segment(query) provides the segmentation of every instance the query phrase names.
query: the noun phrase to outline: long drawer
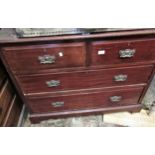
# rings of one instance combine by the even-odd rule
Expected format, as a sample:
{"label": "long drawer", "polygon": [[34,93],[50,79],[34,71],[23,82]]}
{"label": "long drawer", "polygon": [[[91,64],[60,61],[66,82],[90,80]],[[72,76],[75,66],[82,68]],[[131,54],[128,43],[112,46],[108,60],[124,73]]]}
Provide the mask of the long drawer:
{"label": "long drawer", "polygon": [[103,90],[98,92],[78,94],[68,95],[54,97],[36,98],[31,98],[27,99],[27,101],[33,113],[46,113],[58,111],[67,111],[83,109],[89,109],[107,107],[117,107],[121,106],[138,104],[138,101],[141,93],[143,89],[143,87],[129,87],[126,88],[118,90]]}
{"label": "long drawer", "polygon": [[19,76],[17,78],[18,83],[19,82],[20,86],[25,94],[37,93],[50,92],[60,91],[71,90],[97,88],[106,87],[121,86],[126,85],[141,84],[145,84],[149,78],[151,74],[153,68],[152,64],[147,66],[131,67],[118,68],[114,69],[106,69],[94,70],[75,72],[60,73],[54,74],[45,74],[39,75]]}
{"label": "long drawer", "polygon": [[149,40],[145,39],[137,40],[132,39],[128,40],[123,40],[105,41],[98,41],[92,42],[90,47],[91,51],[91,64],[92,66],[101,65],[121,64],[126,63],[127,63],[146,62],[155,60],[155,47],[154,49],[155,40]]}
{"label": "long drawer", "polygon": [[12,70],[17,72],[32,71],[47,69],[61,68],[72,67],[81,67],[85,66],[86,52],[85,43],[81,42],[76,42],[78,43],[65,43],[41,45],[28,46],[12,47],[4,48],[2,52],[3,52],[4,56]]}

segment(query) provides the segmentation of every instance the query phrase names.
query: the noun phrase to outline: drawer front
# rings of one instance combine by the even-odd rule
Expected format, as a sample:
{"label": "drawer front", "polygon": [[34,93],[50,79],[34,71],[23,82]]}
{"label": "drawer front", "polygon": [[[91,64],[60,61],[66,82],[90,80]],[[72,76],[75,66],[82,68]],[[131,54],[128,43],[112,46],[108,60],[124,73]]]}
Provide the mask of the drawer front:
{"label": "drawer front", "polygon": [[68,67],[78,67],[85,66],[85,57],[86,53],[85,48],[85,43],[79,42],[81,43],[74,43],[58,44],[54,44],[38,46],[37,45],[31,46],[14,47],[10,48],[4,48],[3,52],[6,59],[12,70],[17,72],[32,71],[47,69],[61,68]]}
{"label": "drawer front", "polygon": [[91,45],[91,65],[107,65],[118,64],[127,63],[142,62],[155,60],[155,47],[154,49],[155,40],[146,40],[136,41],[132,40],[134,41],[112,41],[106,42],[102,41],[92,42]]}
{"label": "drawer front", "polygon": [[83,94],[66,96],[52,97],[46,98],[32,99],[28,99],[28,103],[30,106],[33,113],[44,113],[58,111],[65,111],[83,109],[101,108],[104,107],[116,107],[125,105],[138,104],[138,101],[140,97],[140,95],[143,89],[144,88],[141,87],[137,88],[131,88],[124,90],[119,90],[111,91],[113,90],[106,91],[96,92],[89,94]]}
{"label": "drawer front", "polygon": [[96,88],[106,87],[119,86],[135,84],[147,83],[148,80],[151,74],[151,72],[153,68],[154,67],[150,65],[148,66],[130,67],[121,68],[113,69],[104,69],[87,71],[79,72],[66,73],[52,74],[47,74],[28,76],[18,76],[17,79],[19,83],[25,94],[37,93],[48,92],[62,91],[69,90],[85,89]]}
{"label": "drawer front", "polygon": [[10,84],[8,81],[6,81],[0,93],[0,110],[1,108],[0,117],[0,125],[5,116],[10,104],[13,97],[14,93]]}

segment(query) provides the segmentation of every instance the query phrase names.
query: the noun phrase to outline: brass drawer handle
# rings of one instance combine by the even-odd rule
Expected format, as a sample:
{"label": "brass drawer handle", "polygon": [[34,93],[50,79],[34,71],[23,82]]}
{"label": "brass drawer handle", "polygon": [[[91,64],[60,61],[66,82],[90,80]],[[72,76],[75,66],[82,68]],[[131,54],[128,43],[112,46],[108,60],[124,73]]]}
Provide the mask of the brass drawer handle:
{"label": "brass drawer handle", "polygon": [[121,58],[129,58],[133,57],[136,51],[135,49],[124,49],[126,50],[121,50],[119,51],[120,57]]}
{"label": "brass drawer handle", "polygon": [[113,102],[120,102],[122,100],[122,96],[112,96],[111,98],[110,96],[110,101]]}
{"label": "brass drawer handle", "polygon": [[50,87],[56,87],[60,85],[60,81],[58,80],[52,80],[50,81],[46,81],[47,86]]}
{"label": "brass drawer handle", "polygon": [[125,75],[121,74],[119,75],[115,75],[114,77],[114,81],[118,82],[122,82],[127,80],[128,76],[129,75]]}
{"label": "brass drawer handle", "polygon": [[50,104],[54,107],[60,107],[64,106],[64,102],[53,102]]}
{"label": "brass drawer handle", "polygon": [[46,55],[42,56],[39,56],[38,59],[39,60],[41,64],[51,64],[55,63],[56,59],[57,58],[53,55]]}

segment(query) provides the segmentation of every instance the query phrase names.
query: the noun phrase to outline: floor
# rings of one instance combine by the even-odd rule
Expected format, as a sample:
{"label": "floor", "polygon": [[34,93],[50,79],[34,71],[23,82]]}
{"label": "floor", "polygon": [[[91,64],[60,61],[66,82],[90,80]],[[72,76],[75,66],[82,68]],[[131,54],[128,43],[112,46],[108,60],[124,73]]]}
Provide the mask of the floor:
{"label": "floor", "polygon": [[[43,121],[39,124],[31,124],[28,118],[23,126],[28,127],[113,127],[117,126],[138,127],[155,127],[155,104],[150,111],[142,109],[139,113],[134,113],[124,112],[101,115],[80,117],[75,117],[64,119],[51,119],[47,121]],[[142,104],[146,106],[144,107],[151,107],[148,105],[151,105],[155,100],[155,77],[144,99]]]}

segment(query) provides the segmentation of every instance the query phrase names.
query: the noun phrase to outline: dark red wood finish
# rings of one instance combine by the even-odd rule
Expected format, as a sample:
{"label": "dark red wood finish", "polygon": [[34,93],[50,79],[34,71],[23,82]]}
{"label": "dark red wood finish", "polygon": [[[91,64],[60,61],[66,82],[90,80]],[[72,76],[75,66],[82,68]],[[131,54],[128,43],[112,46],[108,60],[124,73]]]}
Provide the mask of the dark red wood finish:
{"label": "dark red wood finish", "polygon": [[5,127],[17,126],[20,115],[20,114],[22,107],[22,102],[19,98],[16,91],[11,82],[10,78],[9,78],[7,73],[3,65],[0,60],[0,126]]}
{"label": "dark red wood finish", "polygon": [[[152,79],[155,72],[154,66],[155,60],[155,29],[151,29],[149,30],[139,30],[116,32],[111,32],[88,35],[75,35],[63,36],[47,37],[33,38],[19,39],[4,41],[0,41],[1,48],[3,49],[0,54],[3,62],[7,70],[15,84],[23,100],[29,108],[30,116],[31,121],[35,123],[39,121],[51,118],[56,118],[81,115],[96,114],[101,114],[106,112],[127,111],[136,111],[141,109],[141,102]],[[55,50],[63,49],[67,54],[62,61],[56,61],[60,63],[50,65],[36,64],[39,62],[33,60],[34,56],[38,60],[38,57],[44,50],[37,55],[38,50],[50,47],[51,49],[50,54],[59,54]],[[126,101],[129,101],[116,106],[112,106],[107,102],[102,102],[102,97],[105,97],[103,101],[106,101],[106,94],[101,94],[107,90],[99,92],[96,89],[111,89],[112,92],[123,92],[127,98]],[[66,103],[62,109],[56,111],[50,108],[49,101],[58,99],[63,99],[69,103],[67,108]],[[125,59],[119,59],[119,50],[126,49],[131,49],[133,48],[137,49],[134,57]],[[117,82],[113,81],[113,76],[120,74],[128,74],[128,80],[121,82]],[[60,80],[61,84],[60,86],[52,88],[48,88],[46,84],[46,80]],[[97,49],[107,48],[105,55],[97,56]],[[75,49],[71,52],[71,44],[79,47],[77,51]],[[128,88],[135,85],[140,87],[132,90]],[[95,96],[97,102],[86,102],[87,101],[95,100]],[[69,45],[65,48],[61,47],[61,45]],[[86,104],[82,104],[81,97]],[[53,45],[58,45],[54,49]],[[30,52],[32,55],[27,56]],[[141,86],[144,86],[143,91]],[[82,94],[85,90],[85,95]],[[70,104],[75,101],[75,104]],[[27,51],[31,49],[31,52]],[[129,89],[129,93],[127,93],[128,89]],[[71,93],[68,95],[64,94]],[[51,94],[51,96],[47,95]],[[29,60],[31,61],[24,61]]]}
{"label": "dark red wood finish", "polygon": [[14,92],[8,80],[7,80],[4,85],[0,93],[0,106],[1,110],[0,115],[0,126],[4,118],[8,108],[10,105],[10,103],[13,97],[14,93]]}
{"label": "dark red wood finish", "polygon": [[[38,75],[24,76],[18,76],[17,79],[20,84],[20,86],[25,94],[38,93],[48,92],[63,91],[70,90],[85,89],[89,89],[107,87],[127,85],[147,83],[147,81],[149,78],[151,74],[153,67],[154,66],[150,65],[149,66],[129,67],[113,69],[106,69],[87,71],[79,72],[75,72],[51,74]],[[122,75],[120,74],[127,75],[128,77],[126,81],[117,82],[114,80],[114,76],[117,75]],[[48,87],[46,83],[48,81],[52,81],[50,80],[55,80],[60,81],[60,85],[55,87]]]}
{"label": "dark red wood finish", "polygon": [[22,106],[20,99],[15,95],[14,94],[14,98],[13,96],[11,103],[10,101],[10,107],[9,107],[6,115],[4,121],[3,119],[2,126],[5,127],[13,127],[17,126],[19,119],[19,117],[21,112]]}
{"label": "dark red wood finish", "polygon": [[[44,98],[32,99],[28,99],[28,102],[30,106],[33,113],[44,113],[57,111],[61,111],[85,109],[99,108],[108,107],[115,107],[125,105],[137,104],[143,89],[143,87],[140,87],[136,88],[122,89],[113,91],[112,89],[108,91],[104,90],[105,91],[96,92],[88,94],[86,92],[82,94],[76,94],[67,96],[63,96]],[[114,96],[121,96],[122,98],[120,101],[116,102],[112,102],[109,98]],[[64,104],[59,107],[55,107],[51,104],[56,102],[64,102],[62,103]]]}
{"label": "dark red wood finish", "polygon": [[[12,70],[18,72],[33,71],[47,69],[59,68],[72,67],[80,67],[85,66],[86,56],[86,50],[85,43],[81,42],[79,42],[77,43],[55,44],[43,45],[28,46],[12,47],[4,48],[4,55]],[[41,56],[46,56],[44,55],[54,56],[55,58],[55,62],[50,64],[42,64],[38,58]],[[62,56],[59,54],[63,54]]]}
{"label": "dark red wood finish", "polygon": [[14,45],[18,44],[22,44],[27,43],[27,44],[42,43],[52,41],[56,41],[77,40],[86,39],[84,40],[91,39],[102,39],[106,40],[108,38],[116,38],[126,37],[124,38],[133,37],[141,37],[139,38],[146,37],[154,37],[155,31],[154,27],[149,29],[139,29],[123,30],[111,32],[107,32],[92,34],[88,34],[80,35],[82,34],[76,35],[66,35],[42,37],[19,38],[13,34],[6,38],[0,38],[0,45],[5,45],[5,46],[9,44]]}
{"label": "dark red wood finish", "polygon": [[[117,64],[132,63],[150,61],[155,61],[155,47],[154,49],[155,44],[155,40],[144,40],[146,39],[138,40],[134,40],[128,39],[130,40],[123,40],[105,41],[100,41],[92,42],[91,45],[91,65],[106,65]],[[126,49],[134,49],[135,51],[135,53],[133,57],[127,58],[120,58],[119,50],[124,50]],[[98,55],[98,51],[100,50],[105,50],[105,54],[103,55]]]}
{"label": "dark red wood finish", "polygon": [[141,104],[137,104],[135,105],[121,106],[111,107],[107,107],[91,109],[78,110],[64,111],[54,112],[50,113],[34,114],[36,113],[29,115],[29,117],[31,121],[31,122],[35,123],[39,123],[40,121],[47,120],[53,118],[53,119],[60,118],[72,117],[81,116],[94,115],[100,115],[98,114],[102,115],[104,113],[109,113],[125,111],[134,112],[138,112],[142,109],[142,105]]}

